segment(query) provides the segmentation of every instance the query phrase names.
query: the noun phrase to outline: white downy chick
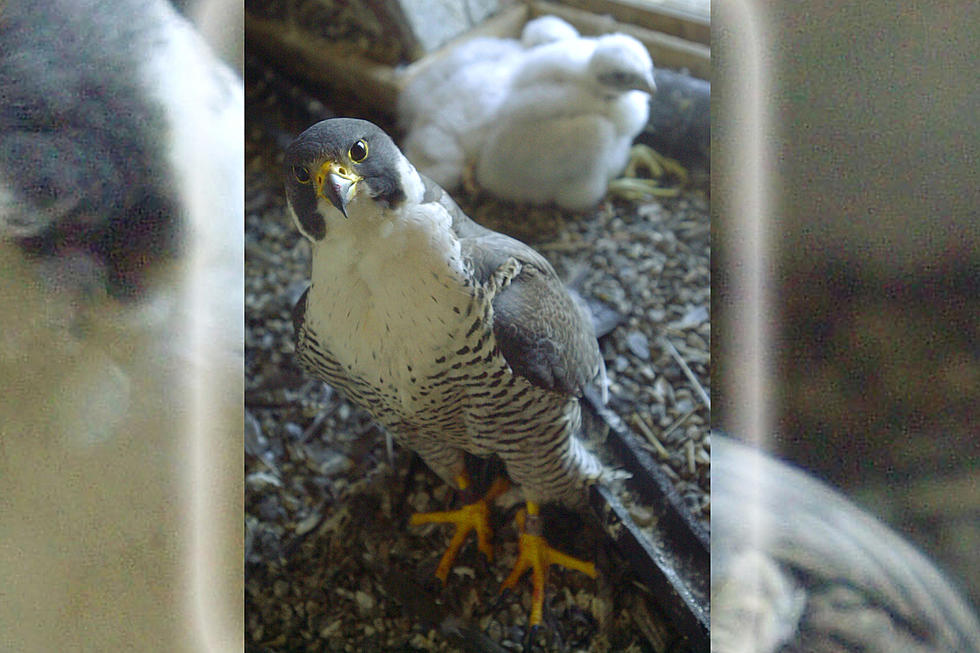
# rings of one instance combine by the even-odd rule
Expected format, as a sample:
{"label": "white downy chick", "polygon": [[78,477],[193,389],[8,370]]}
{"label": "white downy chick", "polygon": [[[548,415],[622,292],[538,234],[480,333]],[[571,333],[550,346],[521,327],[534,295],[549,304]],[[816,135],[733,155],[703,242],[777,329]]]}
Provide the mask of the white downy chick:
{"label": "white downy chick", "polygon": [[627,161],[630,144],[646,123],[649,113],[649,94],[655,90],[652,61],[641,43],[628,35],[612,34],[593,39],[581,38],[554,42],[529,52],[513,76],[506,100],[501,104],[477,161],[476,178],[480,186],[499,197],[538,204],[553,202],[569,210],[585,210],[601,200],[609,181],[622,171]]}
{"label": "white downy chick", "polygon": [[406,87],[399,98],[398,109],[399,119],[407,134],[402,144],[403,152],[421,172],[449,190],[459,184],[465,162],[477,148],[486,125],[501,102],[523,48],[516,39],[477,38],[463,44],[418,74]]}
{"label": "white downy chick", "polygon": [[543,16],[526,23],[520,40],[483,37],[469,40],[450,50],[445,57],[424,68],[410,80],[399,98],[398,107],[399,123],[406,132],[401,149],[418,170],[447,190],[459,186],[465,166],[473,164],[486,138],[488,128],[505,98],[513,76],[529,49],[557,41],[577,38],[578,32],[565,21],[553,16]]}

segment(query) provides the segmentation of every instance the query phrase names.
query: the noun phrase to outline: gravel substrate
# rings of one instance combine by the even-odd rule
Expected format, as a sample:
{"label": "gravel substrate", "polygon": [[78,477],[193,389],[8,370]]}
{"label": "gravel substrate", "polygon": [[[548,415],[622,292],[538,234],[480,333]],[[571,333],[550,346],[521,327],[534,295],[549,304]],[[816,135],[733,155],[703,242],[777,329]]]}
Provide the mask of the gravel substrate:
{"label": "gravel substrate", "polygon": [[[290,310],[308,281],[309,247],[286,217],[278,168],[283,144],[327,111],[301,93],[291,94],[281,78],[271,87],[252,61],[249,71],[246,216],[246,638],[248,650],[374,651],[519,650],[667,651],[677,636],[662,616],[655,596],[638,583],[593,516],[556,513],[549,521],[549,538],[557,547],[598,563],[598,580],[553,567],[546,593],[545,626],[530,643],[526,626],[530,601],[530,580],[522,580],[513,593],[500,598],[499,586],[516,559],[516,531],[512,519],[521,499],[516,489],[497,502],[493,563],[484,562],[471,541],[465,545],[445,589],[431,575],[451,534],[446,526],[407,527],[411,511],[444,509],[454,503],[453,493],[402,447],[391,446],[366,413],[352,407],[342,396],[300,371],[294,359]],[[706,191],[695,187],[672,199],[637,203],[607,198],[594,211],[572,214],[548,207],[531,209],[487,198],[456,196],[463,209],[478,222],[521,239],[538,248],[592,305],[606,313],[614,327],[600,342],[611,381],[610,403],[671,477],[694,515],[706,525],[710,515],[708,408],[699,396],[709,388],[709,218]],[[344,114],[369,118],[391,130],[380,115],[345,107]],[[685,361],[701,390],[687,378],[678,361]],[[632,506],[635,521],[643,521],[646,507]],[[325,106],[340,107],[339,99],[320,97]]]}

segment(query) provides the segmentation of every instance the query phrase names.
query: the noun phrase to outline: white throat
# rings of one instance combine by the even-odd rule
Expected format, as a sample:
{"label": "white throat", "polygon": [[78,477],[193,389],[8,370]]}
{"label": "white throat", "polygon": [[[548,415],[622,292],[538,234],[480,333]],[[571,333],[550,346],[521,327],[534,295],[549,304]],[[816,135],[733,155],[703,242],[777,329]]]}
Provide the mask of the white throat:
{"label": "white throat", "polygon": [[332,222],[325,239],[313,245],[313,262],[306,320],[340,363],[372,382],[396,383],[425,373],[418,365],[434,360],[459,333],[461,318],[471,297],[464,284],[465,277],[458,240],[451,229],[451,217],[440,204],[408,202],[396,209],[380,211],[368,199],[352,201],[348,210],[349,218]]}

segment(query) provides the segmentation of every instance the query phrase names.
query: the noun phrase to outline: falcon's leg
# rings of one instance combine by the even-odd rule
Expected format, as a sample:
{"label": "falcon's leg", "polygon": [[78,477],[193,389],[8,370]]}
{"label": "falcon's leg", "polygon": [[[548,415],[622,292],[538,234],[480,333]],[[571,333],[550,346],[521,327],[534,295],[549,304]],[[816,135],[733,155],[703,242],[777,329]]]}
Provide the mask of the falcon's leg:
{"label": "falcon's leg", "polygon": [[527,501],[527,517],[522,510],[518,513],[517,520],[520,532],[518,560],[510,574],[502,585],[501,590],[512,588],[529,568],[532,572],[532,605],[530,623],[532,627],[538,626],[542,621],[544,590],[550,565],[558,564],[570,569],[578,570],[594,579],[597,575],[594,563],[583,561],[563,553],[549,546],[541,534],[541,526],[538,505],[532,501]]}
{"label": "falcon's leg", "polygon": [[[430,523],[453,523],[457,526],[454,535],[434,574],[444,583],[456,557],[470,531],[476,530],[478,548],[490,561],[494,557],[490,541],[492,533],[489,523],[489,504],[509,489],[509,482],[501,477],[496,479],[484,496],[472,503],[468,504],[457,510],[414,514],[410,518],[410,525]],[[455,479],[458,487],[462,490],[468,489],[471,485],[470,477],[464,470]]]}

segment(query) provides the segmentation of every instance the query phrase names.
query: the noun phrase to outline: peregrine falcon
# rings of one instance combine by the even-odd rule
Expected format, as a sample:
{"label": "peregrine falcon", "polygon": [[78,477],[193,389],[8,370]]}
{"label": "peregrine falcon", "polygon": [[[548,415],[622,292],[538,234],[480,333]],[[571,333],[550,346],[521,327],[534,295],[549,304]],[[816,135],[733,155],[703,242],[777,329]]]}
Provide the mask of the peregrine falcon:
{"label": "peregrine falcon", "polygon": [[[464,454],[499,457],[526,499],[527,515],[519,515],[520,559],[503,587],[511,587],[529,567],[534,568],[531,625],[540,623],[547,566],[554,562],[595,576],[594,566],[554,551],[541,537],[539,503],[554,501],[576,506],[584,499],[586,485],[605,475],[603,466],[576,437],[581,425],[579,398],[587,384],[604,384],[605,370],[590,319],[567,292],[550,263],[527,245],[473,223],[441,188],[418,173],[382,129],[366,121],[340,118],[316,123],[290,144],[283,163],[288,207],[301,233],[313,243],[311,283],[294,310],[298,356],[307,371],[345,392],[352,401],[368,410],[399,442],[417,452],[445,482],[461,490],[471,486],[464,465]],[[457,532],[436,573],[444,581],[468,530],[476,530],[481,551],[491,557],[486,504],[505,488],[497,482],[486,497],[456,512],[415,515],[411,523],[441,521],[457,523]]]}

